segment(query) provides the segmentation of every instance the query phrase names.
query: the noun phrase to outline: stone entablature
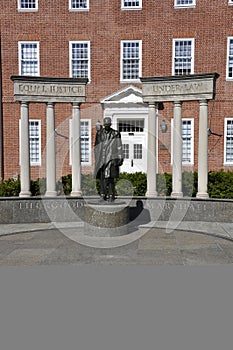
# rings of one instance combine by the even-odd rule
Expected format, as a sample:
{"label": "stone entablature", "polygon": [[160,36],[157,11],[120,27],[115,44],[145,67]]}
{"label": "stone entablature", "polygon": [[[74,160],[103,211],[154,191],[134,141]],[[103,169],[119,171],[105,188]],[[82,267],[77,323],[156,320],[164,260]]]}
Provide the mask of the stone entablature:
{"label": "stone entablature", "polygon": [[191,101],[195,100],[199,101],[199,127],[198,150],[198,189],[197,198],[208,198],[208,105],[208,100],[215,99],[216,87],[216,81],[219,76],[219,73],[207,73],[205,74],[197,74],[182,76],[146,77],[141,78],[142,84],[142,89],[143,101],[148,103],[149,110],[148,121],[148,144],[147,161],[149,165],[147,176],[147,196],[152,197],[157,195],[156,174],[158,170],[157,158],[157,113],[158,103],[163,102],[173,102],[174,108],[173,139],[172,192],[171,196],[179,198],[183,197],[182,186],[182,103],[185,101]]}
{"label": "stone entablature", "polygon": [[11,78],[14,82],[14,95],[15,101],[34,102],[40,102],[45,103],[50,102],[57,103],[61,102],[74,103],[74,102],[81,103],[85,102],[86,90],[86,85],[89,79],[83,78],[62,78],[40,77],[13,76],[12,76]]}
{"label": "stone entablature", "polygon": [[216,79],[220,76],[216,73],[211,73],[209,74],[198,74],[183,76],[176,76],[154,77],[146,77],[140,78],[143,84],[142,88],[143,98],[144,102],[165,102],[186,101],[201,100],[205,99],[207,100],[214,99],[215,91]]}
{"label": "stone entablature", "polygon": [[11,79],[14,83],[14,95],[15,101],[19,101],[21,110],[20,137],[25,142],[21,142],[20,149],[20,172],[21,188],[20,197],[31,197],[30,186],[30,154],[29,123],[29,105],[31,102],[46,103],[46,190],[45,197],[57,196],[56,185],[56,168],[55,115],[55,103],[72,103],[72,128],[73,140],[71,145],[72,159],[72,196],[81,196],[81,161],[80,138],[80,107],[81,103],[85,102],[86,94],[86,85],[89,79],[83,78],[59,78],[41,77],[19,76],[12,76]]}

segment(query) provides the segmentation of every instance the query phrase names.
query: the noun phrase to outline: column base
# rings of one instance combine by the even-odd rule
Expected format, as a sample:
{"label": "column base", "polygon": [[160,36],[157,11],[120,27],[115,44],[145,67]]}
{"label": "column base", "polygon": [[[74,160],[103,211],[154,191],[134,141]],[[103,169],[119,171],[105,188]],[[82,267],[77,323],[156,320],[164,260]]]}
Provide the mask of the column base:
{"label": "column base", "polygon": [[48,197],[56,197],[57,196],[57,192],[55,191],[46,191],[45,195],[43,196]]}
{"label": "column base", "polygon": [[157,197],[158,196],[158,192],[156,191],[147,191],[146,193],[146,197]]}
{"label": "column base", "polygon": [[183,198],[183,192],[172,192],[171,195],[171,197],[176,198]]}
{"label": "column base", "polygon": [[196,194],[196,198],[203,198],[204,199],[209,198],[209,196],[207,192],[199,192]]}
{"label": "column base", "polygon": [[19,193],[19,197],[31,197],[31,195],[32,195],[30,191],[22,191]]}
{"label": "column base", "polygon": [[82,196],[82,192],[80,191],[72,191],[70,194],[70,196],[74,197],[78,197]]}

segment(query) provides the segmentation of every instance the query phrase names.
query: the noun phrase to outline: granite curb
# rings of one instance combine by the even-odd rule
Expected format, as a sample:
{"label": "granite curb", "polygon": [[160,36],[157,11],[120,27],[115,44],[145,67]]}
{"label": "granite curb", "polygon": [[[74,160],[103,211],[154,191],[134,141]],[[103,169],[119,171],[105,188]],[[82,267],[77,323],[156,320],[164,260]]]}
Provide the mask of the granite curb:
{"label": "granite curb", "polygon": [[[211,222],[205,222],[185,221],[181,222],[161,221],[152,221],[147,224],[139,225],[139,229],[148,229],[152,228],[165,229],[167,233],[177,230],[189,232],[194,232],[199,233],[208,234],[233,240],[233,223]],[[0,224],[0,236],[15,234],[30,232],[47,230],[56,229],[58,230],[64,228],[84,228],[84,222],[51,222],[49,223],[30,223],[22,224]]]}

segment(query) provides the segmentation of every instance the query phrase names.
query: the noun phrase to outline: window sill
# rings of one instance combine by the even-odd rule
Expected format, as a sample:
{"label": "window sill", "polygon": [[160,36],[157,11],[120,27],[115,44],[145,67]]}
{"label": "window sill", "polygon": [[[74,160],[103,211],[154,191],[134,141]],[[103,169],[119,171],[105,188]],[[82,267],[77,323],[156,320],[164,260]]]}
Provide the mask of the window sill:
{"label": "window sill", "polygon": [[186,6],[188,5],[184,6],[186,5],[181,5],[179,6],[174,6],[175,9],[183,9],[196,8],[196,5],[192,5]]}
{"label": "window sill", "polygon": [[21,13],[30,12],[30,13],[34,12],[38,12],[38,9],[18,9],[18,12]]}
{"label": "window sill", "polygon": [[86,9],[69,9],[69,12],[89,12],[89,8],[84,8]]}
{"label": "window sill", "polygon": [[120,83],[124,84],[125,83],[141,83],[141,80],[139,79],[126,79],[128,80],[124,79],[126,80],[120,80]]}
{"label": "window sill", "polygon": [[124,11],[129,11],[142,10],[142,7],[136,7],[128,8],[122,7],[121,10]]}

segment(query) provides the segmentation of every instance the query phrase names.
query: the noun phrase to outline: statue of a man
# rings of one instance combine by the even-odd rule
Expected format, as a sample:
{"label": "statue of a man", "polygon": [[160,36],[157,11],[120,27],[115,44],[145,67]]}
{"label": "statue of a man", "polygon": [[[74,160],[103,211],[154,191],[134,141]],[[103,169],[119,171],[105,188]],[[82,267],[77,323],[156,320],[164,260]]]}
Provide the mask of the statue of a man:
{"label": "statue of a man", "polygon": [[119,177],[119,168],[123,163],[123,155],[121,137],[120,132],[111,128],[111,118],[107,117],[104,120],[104,125],[103,129],[100,125],[98,125],[96,134],[95,145],[95,175],[96,179],[100,179],[100,195],[103,200],[107,200],[111,201],[111,202],[115,200],[115,185],[114,180]]}

